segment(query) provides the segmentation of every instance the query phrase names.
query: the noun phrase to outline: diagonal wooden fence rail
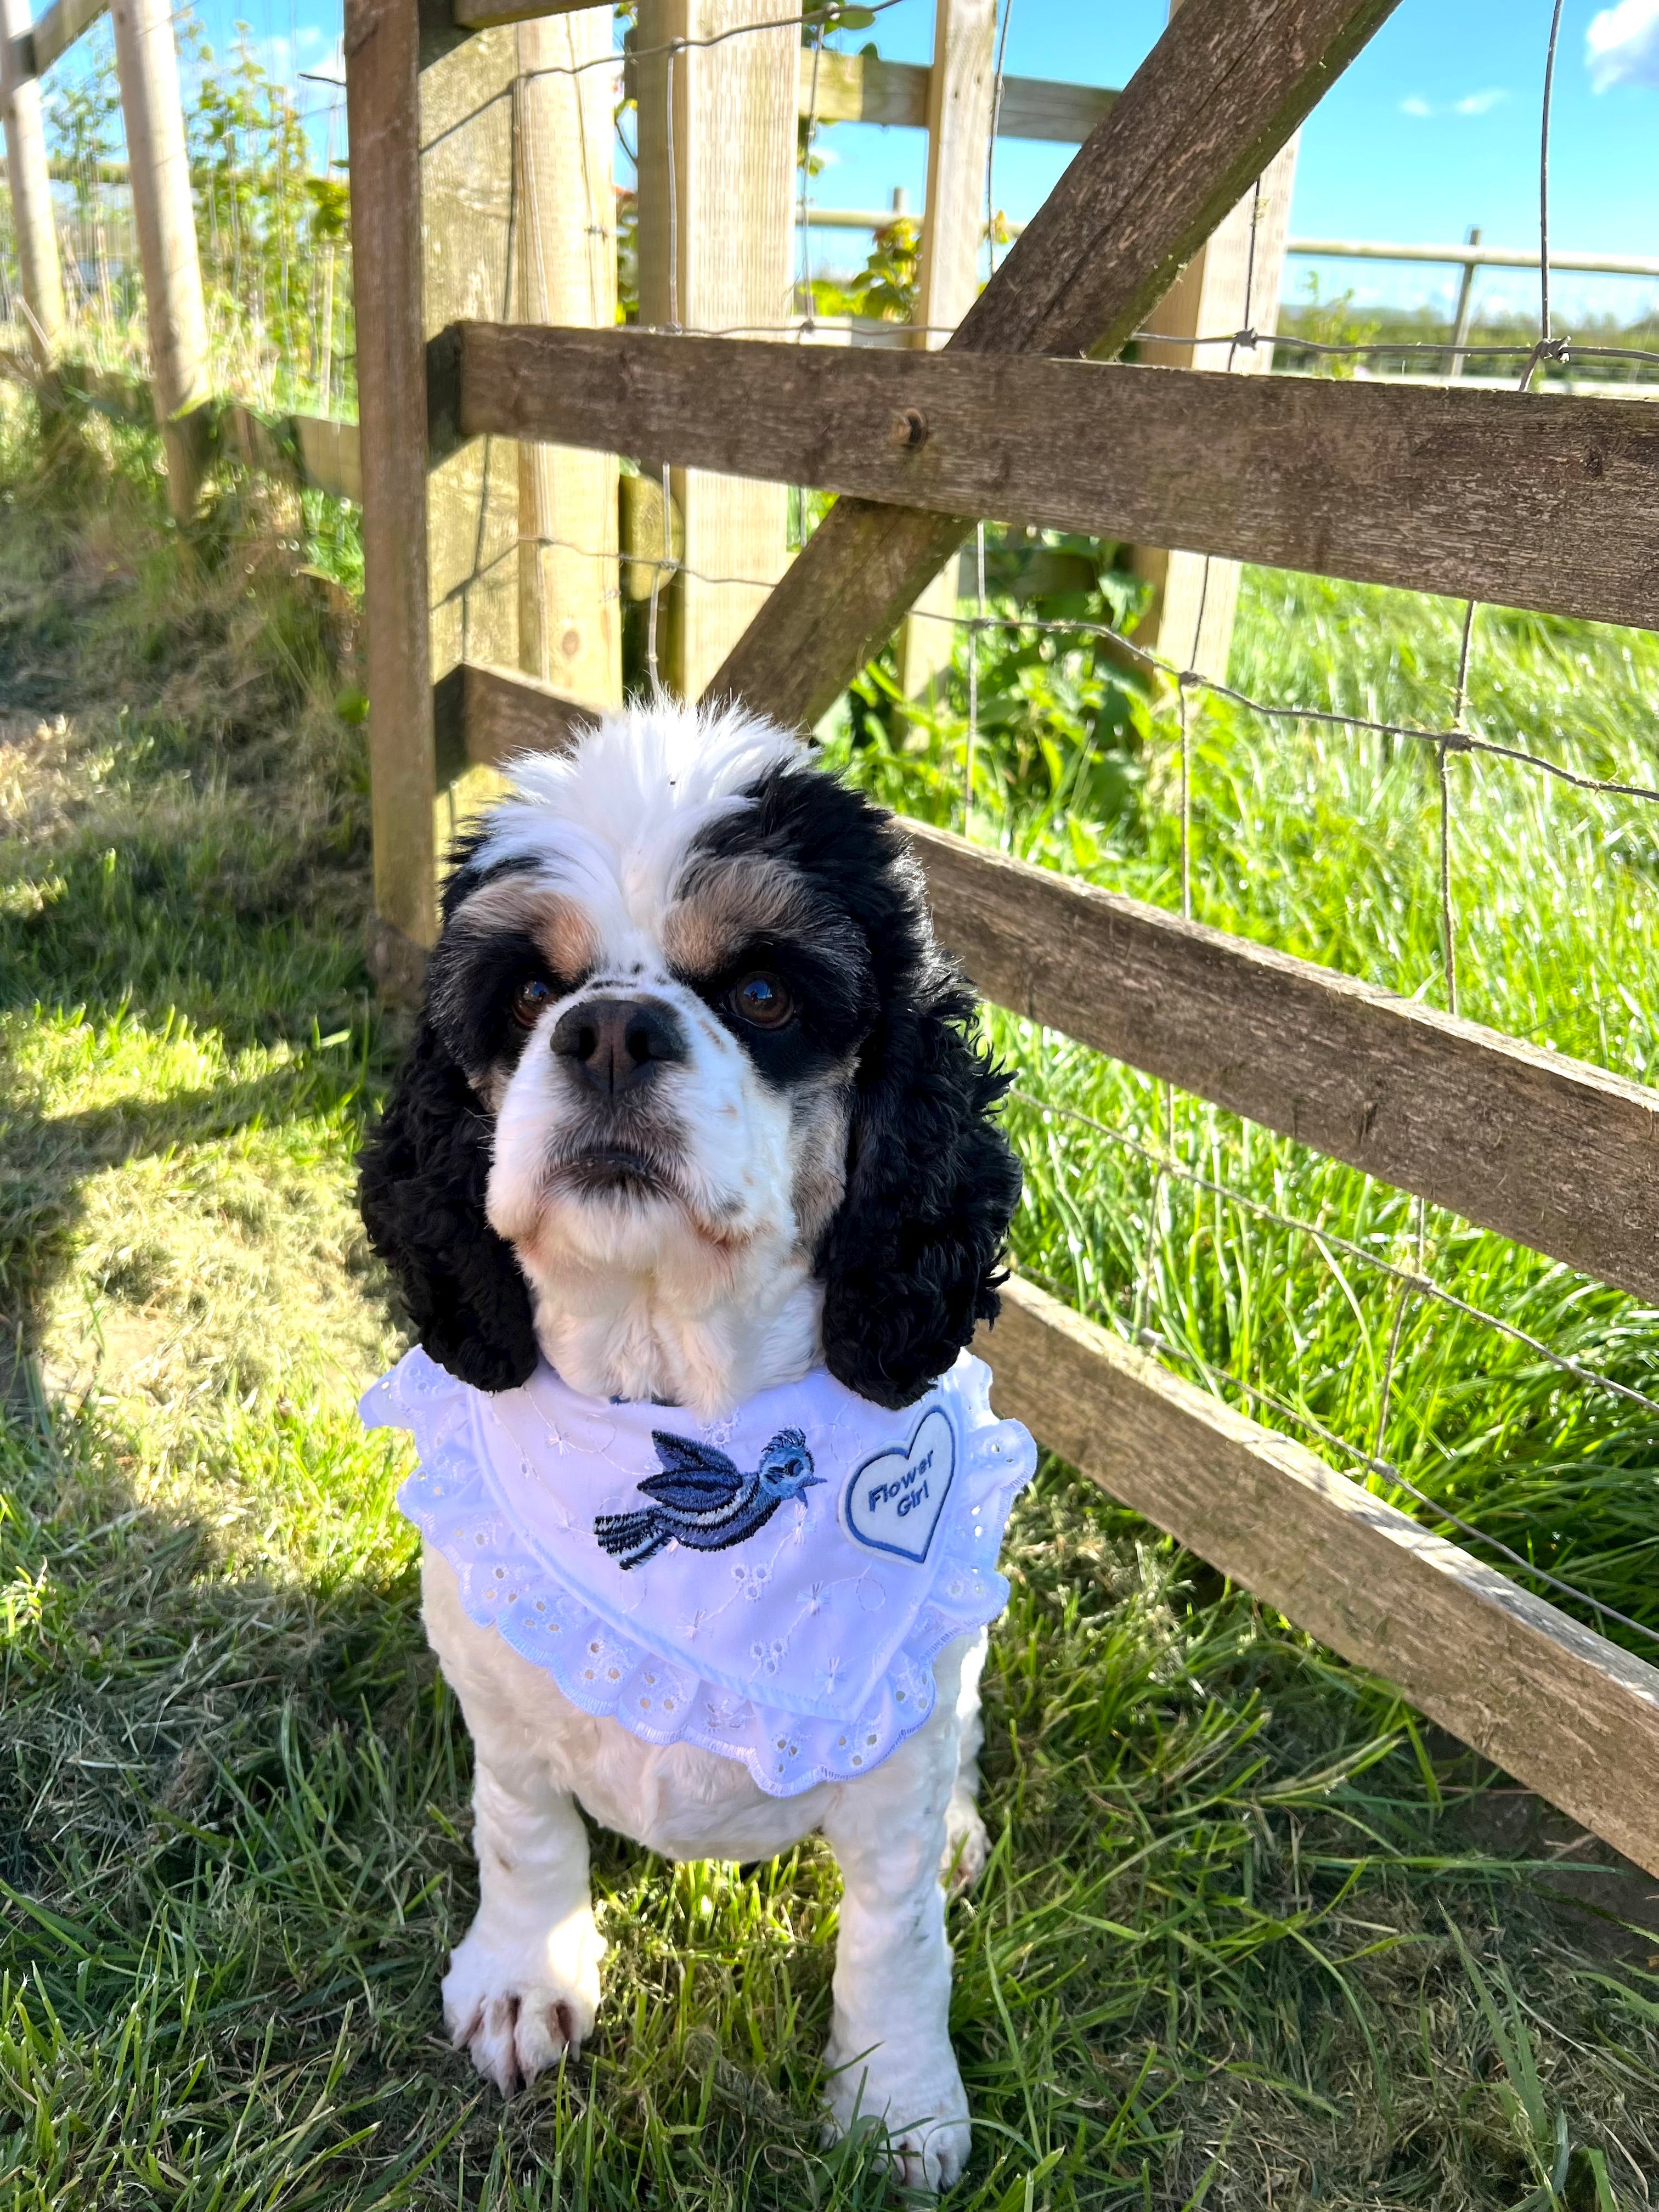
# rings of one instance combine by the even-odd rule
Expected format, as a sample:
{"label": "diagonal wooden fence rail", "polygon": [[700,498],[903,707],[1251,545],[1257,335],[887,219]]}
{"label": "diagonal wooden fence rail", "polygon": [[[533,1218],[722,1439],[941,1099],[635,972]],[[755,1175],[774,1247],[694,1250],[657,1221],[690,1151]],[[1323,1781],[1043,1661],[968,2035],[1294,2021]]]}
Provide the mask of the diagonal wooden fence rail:
{"label": "diagonal wooden fence rail", "polygon": [[[420,321],[420,38],[399,0],[349,0],[346,43],[353,138],[378,905],[383,957],[414,978],[434,927],[431,804],[441,774],[573,741],[583,704],[511,670],[465,661],[434,688],[428,678],[425,546],[427,460],[495,434],[644,457],[661,465],[825,487],[842,494],[709,685],[793,724],[813,721],[887,635],[981,514],[1632,623],[1659,617],[1650,550],[1659,514],[1648,420],[1639,404],[1247,381],[1079,360],[1113,354],[1387,15],[1393,0],[1187,0],[941,353],[857,356],[707,337],[459,325],[428,356]],[[1659,1093],[1176,916],[917,828],[939,933],[988,998],[1610,1282],[1659,1300]],[[1095,1480],[1659,1875],[1659,1673],[1418,1525],[1296,1445],[1192,1389],[1030,1286],[1015,1284],[992,1345],[1000,1401]]]}

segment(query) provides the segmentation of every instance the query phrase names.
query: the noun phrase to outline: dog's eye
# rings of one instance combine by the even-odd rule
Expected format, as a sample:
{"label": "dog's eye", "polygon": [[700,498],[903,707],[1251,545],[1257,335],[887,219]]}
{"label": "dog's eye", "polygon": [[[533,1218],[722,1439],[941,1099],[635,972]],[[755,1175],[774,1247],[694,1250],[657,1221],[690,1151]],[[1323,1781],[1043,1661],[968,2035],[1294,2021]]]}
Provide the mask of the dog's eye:
{"label": "dog's eye", "polygon": [[554,994],[550,986],[543,980],[532,978],[521,982],[514,992],[510,1006],[513,1020],[525,1028],[532,1028],[547,1006],[551,1003]]}
{"label": "dog's eye", "polygon": [[775,975],[763,970],[744,977],[729,994],[729,1003],[737,1016],[758,1029],[771,1030],[782,1027],[792,1018],[794,1009],[793,998],[781,980]]}

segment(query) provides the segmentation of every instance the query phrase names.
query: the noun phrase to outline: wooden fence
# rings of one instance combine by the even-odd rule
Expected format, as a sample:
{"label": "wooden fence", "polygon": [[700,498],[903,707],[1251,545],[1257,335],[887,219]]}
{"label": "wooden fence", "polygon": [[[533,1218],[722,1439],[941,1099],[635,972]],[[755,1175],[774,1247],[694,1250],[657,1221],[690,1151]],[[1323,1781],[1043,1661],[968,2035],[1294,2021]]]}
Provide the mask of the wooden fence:
{"label": "wooden fence", "polygon": [[[781,211],[760,209],[744,267],[702,234],[720,183],[792,174],[799,108],[928,122],[931,217],[979,225],[993,103],[985,0],[937,0],[936,63],[925,72],[800,58],[796,11],[736,0],[641,0],[634,64],[641,114],[641,258],[651,329],[606,330],[603,313],[513,320],[465,302],[514,295],[498,263],[458,235],[441,148],[459,137],[476,157],[518,57],[487,44],[582,20],[581,8],[460,3],[447,23],[402,0],[347,0],[379,971],[390,986],[413,988],[435,931],[435,797],[459,767],[568,744],[605,694],[580,696],[513,665],[481,620],[455,627],[432,583],[457,483],[476,521],[498,440],[556,457],[541,517],[517,536],[574,542],[557,520],[571,457],[624,455],[683,495],[684,554],[708,596],[682,611],[681,679],[810,726],[953,558],[975,514],[1648,626],[1659,624],[1650,416],[1640,403],[1231,377],[1109,362],[1243,204],[1261,239],[1259,192],[1314,102],[1389,14],[1395,0],[1187,0],[1127,88],[1094,98],[1082,151],[982,292],[942,231],[932,245],[945,346],[883,352],[801,345]],[[915,830],[939,931],[988,999],[1607,1281],[1659,1299],[1659,1093],[1477,1024],[932,830]],[[1659,1874],[1659,1674],[1265,1428],[1188,1386],[1028,1284],[1015,1283],[991,1346],[999,1402],[1098,1482],[1654,1872]],[[774,485],[792,482],[842,494],[792,562]],[[722,500],[747,516],[744,568],[698,562]],[[726,238],[750,220],[736,185],[720,205]],[[568,45],[556,82],[578,83],[584,65]],[[647,100],[672,124],[654,144]],[[475,556],[460,599],[489,573]]]}

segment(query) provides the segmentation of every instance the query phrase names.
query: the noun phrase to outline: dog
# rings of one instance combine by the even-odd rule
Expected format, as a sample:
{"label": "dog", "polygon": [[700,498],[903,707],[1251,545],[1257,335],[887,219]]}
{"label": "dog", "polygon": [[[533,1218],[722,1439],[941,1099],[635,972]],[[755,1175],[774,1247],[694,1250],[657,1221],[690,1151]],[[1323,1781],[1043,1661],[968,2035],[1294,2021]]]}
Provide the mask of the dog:
{"label": "dog", "polygon": [[[802,741],[737,707],[696,712],[659,698],[605,718],[566,755],[525,757],[508,771],[512,792],[458,842],[416,1034],[361,1166],[362,1214],[430,1360],[475,1393],[518,1393],[539,1370],[596,1407],[645,1407],[659,1462],[597,1530],[618,1573],[782,1528],[819,1494],[803,1431],[785,1422],[742,1461],[678,1433],[823,1370],[866,1410],[914,1408],[997,1309],[1000,1259],[1021,1184],[1016,1157],[993,1116],[1008,1081],[975,1038],[975,999],[933,936],[920,870],[895,819],[813,763]],[[505,2094],[578,2049],[594,2025],[604,1942],[593,1921],[582,1813],[670,1858],[764,1859],[820,1831],[837,1856],[844,1886],[826,2067],[831,2129],[878,2123],[899,2179],[935,2191],[960,2177],[969,2149],[969,2110],[950,2039],[945,1880],[971,1880],[987,1853],[976,1801],[984,1631],[954,1637],[932,1661],[931,1717],[867,1774],[772,1796],[740,1761],[688,1741],[654,1743],[582,1708],[466,1602],[454,1567],[428,1540],[422,1556],[423,1622],[473,1736],[479,1909],[442,1983],[447,2031]],[[908,1473],[867,1492],[874,1516],[908,1510],[886,1501],[927,1462],[916,1447]]]}

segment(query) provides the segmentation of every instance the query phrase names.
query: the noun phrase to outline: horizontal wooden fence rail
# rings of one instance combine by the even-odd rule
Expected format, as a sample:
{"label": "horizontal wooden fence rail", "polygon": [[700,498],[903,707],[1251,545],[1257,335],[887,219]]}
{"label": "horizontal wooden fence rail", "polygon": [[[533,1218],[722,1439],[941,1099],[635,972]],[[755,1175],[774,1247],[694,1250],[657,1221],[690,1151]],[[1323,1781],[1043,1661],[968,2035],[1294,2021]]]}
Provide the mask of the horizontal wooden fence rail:
{"label": "horizontal wooden fence rail", "polygon": [[[1367,983],[1124,896],[973,845],[955,834],[912,822],[906,825],[922,861],[938,933],[985,999],[1595,1277],[1659,1304],[1659,1092]],[[517,750],[565,749],[593,712],[507,670],[468,669],[456,756],[498,764]]]}
{"label": "horizontal wooden fence rail", "polygon": [[1014,1279],[1005,1289],[1002,1317],[974,1346],[994,1364],[996,1411],[1024,1420],[1043,1443],[1107,1491],[1347,1659],[1382,1675],[1423,1712],[1608,1841],[1650,1873],[1659,1876],[1659,1672],[1401,1513],[1298,1445],[1188,1384],[1032,1285]]}
{"label": "horizontal wooden fence rail", "polygon": [[574,13],[599,6],[612,4],[612,0],[455,0],[452,19],[458,28],[471,31],[528,21],[555,15]]}
{"label": "horizontal wooden fence rail", "polygon": [[938,932],[986,999],[1594,1276],[1659,1304],[1659,1091],[1339,973],[1139,902],[972,845],[952,833],[908,823],[925,868]]}
{"label": "horizontal wooden fence rail", "polygon": [[[850,121],[927,128],[931,67],[826,50],[817,56],[815,84],[813,53],[802,51],[799,112],[823,123]],[[1006,76],[1001,82],[995,131],[1000,137],[1081,143],[1119,96],[1115,89],[1046,80]]]}
{"label": "horizontal wooden fence rail", "polygon": [[1650,407],[1638,401],[1210,374],[1016,356],[809,347],[740,339],[467,322],[447,337],[459,360],[459,423],[464,435],[489,433],[636,453],[732,475],[768,477],[944,516],[981,515],[1572,616],[1659,627],[1659,440]]}
{"label": "horizontal wooden fence rail", "polygon": [[499,768],[527,751],[565,751],[609,709],[601,704],[576,700],[522,672],[479,663],[459,663],[434,685],[437,760],[440,776],[447,782],[468,764]]}
{"label": "horizontal wooden fence rail", "polygon": [[[847,121],[921,128],[927,127],[930,66],[824,50],[802,49],[798,112],[823,124]],[[1003,79],[996,125],[998,136],[1077,144],[1087,137],[1118,96],[1116,90],[1058,81],[1007,76]],[[454,0],[453,19],[458,27],[475,31],[599,4],[600,0]],[[635,97],[632,66],[624,58],[624,96]]]}

